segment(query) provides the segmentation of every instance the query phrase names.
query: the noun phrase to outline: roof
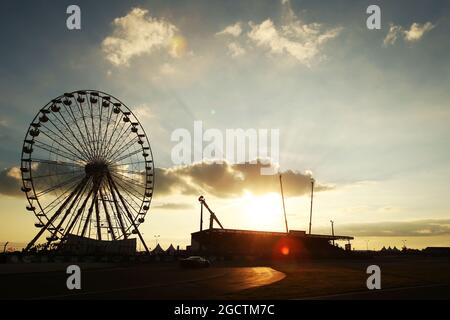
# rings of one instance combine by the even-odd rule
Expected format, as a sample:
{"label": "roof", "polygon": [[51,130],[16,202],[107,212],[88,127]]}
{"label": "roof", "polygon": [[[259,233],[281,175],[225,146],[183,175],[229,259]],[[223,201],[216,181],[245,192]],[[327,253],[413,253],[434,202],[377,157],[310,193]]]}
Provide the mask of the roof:
{"label": "roof", "polygon": [[[195,235],[211,233],[222,234],[236,234],[249,235],[272,236],[287,236],[286,232],[259,231],[251,230],[227,229],[220,229],[215,228],[211,229],[207,229],[202,231],[198,231],[191,234],[191,235]],[[304,231],[291,230],[289,233],[290,236],[320,239],[337,240],[353,240],[354,238],[350,236],[335,235],[335,236],[330,235],[308,234]]]}
{"label": "roof", "polygon": [[157,245],[151,252],[156,254],[157,253],[161,253],[165,252],[158,243]]}

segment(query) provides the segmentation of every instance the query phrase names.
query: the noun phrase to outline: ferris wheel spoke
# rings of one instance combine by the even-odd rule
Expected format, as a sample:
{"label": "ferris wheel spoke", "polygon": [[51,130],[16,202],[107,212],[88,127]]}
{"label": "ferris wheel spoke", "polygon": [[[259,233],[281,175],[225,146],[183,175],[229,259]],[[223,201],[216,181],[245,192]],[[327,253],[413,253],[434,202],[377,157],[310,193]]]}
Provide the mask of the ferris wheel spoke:
{"label": "ferris wheel spoke", "polygon": [[[114,153],[113,151],[116,147],[119,148],[123,145],[128,137],[131,133],[131,131],[127,130],[131,127],[131,123],[124,131],[119,133],[117,138],[115,142],[111,147],[107,153],[105,154],[105,158],[107,158],[113,155]],[[127,133],[128,131],[128,133],[127,137],[123,138],[125,133]]]}
{"label": "ferris wheel spoke", "polygon": [[137,171],[121,169],[114,169],[113,172],[122,173],[128,173],[136,175],[145,175],[145,170],[141,171]]}
{"label": "ferris wheel spoke", "polygon": [[125,155],[120,157],[121,158],[116,158],[112,160],[109,161],[120,162],[124,160],[142,152],[142,149],[138,149]]}
{"label": "ferris wheel spoke", "polygon": [[[141,184],[138,183],[134,180],[119,174],[119,175],[112,173],[111,173],[113,176],[117,178],[117,180],[120,180],[127,183],[127,185],[131,187],[134,186],[138,186],[142,187],[143,186],[142,182]],[[139,193],[140,192],[133,188],[133,190],[135,190],[139,195]]]}
{"label": "ferris wheel spoke", "polygon": [[80,157],[73,153],[69,153],[60,149],[56,149],[52,146],[45,143],[41,141],[35,140],[34,147],[37,147],[44,150],[58,155],[64,158],[74,161],[77,159],[82,161],[86,161],[84,159]]}
{"label": "ferris wheel spoke", "polygon": [[[114,144],[112,145],[104,156],[106,158],[110,158],[114,154],[114,150],[116,147],[118,148],[124,144],[127,138],[127,137],[124,139],[122,139],[124,134],[127,132],[127,128],[123,133],[119,133],[117,138]],[[129,131],[128,135],[132,132],[130,131]],[[131,126],[132,125],[128,126],[131,127]]]}
{"label": "ferris wheel spoke", "polygon": [[[77,152],[80,152],[84,150],[83,148],[84,148],[83,144],[80,144],[80,143],[76,137],[77,136],[71,132],[73,131],[69,130],[69,131],[74,137],[78,144],[78,146],[75,145],[71,139],[69,139],[59,126],[52,121],[53,120],[49,118],[49,123],[60,133],[58,134],[47,126],[43,125],[46,129],[50,131],[53,135],[57,136],[61,141],[64,141],[74,148]],[[58,117],[55,117],[62,126],[63,127],[67,128],[66,126],[62,125],[62,124]],[[52,137],[46,134],[50,139],[51,141],[55,141],[54,137]],[[60,117],[62,117],[61,113],[60,115],[59,113]]]}
{"label": "ferris wheel spoke", "polygon": [[[49,121],[62,135],[62,136],[66,138],[66,141],[69,141],[69,144],[78,152],[84,151],[85,152],[84,156],[86,157],[88,155],[86,152],[86,148],[85,144],[81,143],[69,124],[61,112],[57,112],[55,118],[61,126],[61,127],[65,129],[72,135],[75,140],[77,144],[77,147],[72,141],[72,140],[67,137],[66,136],[64,132],[62,132],[62,131],[58,125],[54,123],[50,118]],[[63,121],[60,120],[61,117]]]}
{"label": "ferris wheel spoke", "polygon": [[106,149],[106,143],[108,136],[108,130],[110,126],[111,120],[113,113],[113,108],[108,103],[108,114],[106,124],[106,126],[103,133],[102,132],[103,137],[101,141],[100,152],[101,156],[104,157],[105,147]]}
{"label": "ferris wheel spoke", "polygon": [[130,132],[120,145],[113,151],[111,148],[111,150],[107,157],[108,158],[112,160],[119,156],[120,155],[135,143],[137,144],[139,140],[136,140],[136,137],[131,137],[131,139],[127,140],[130,135],[131,132]]}
{"label": "ferris wheel spoke", "polygon": [[140,213],[141,212],[134,207],[133,206],[130,202],[131,201],[128,201],[126,196],[122,195],[123,199],[126,204],[127,208],[131,208],[136,214],[136,217],[132,217],[134,221],[138,216]]}
{"label": "ferris wheel spoke", "polygon": [[[63,125],[69,131],[77,143],[79,147],[82,152],[82,154],[87,160],[89,157],[89,153],[86,146],[86,143],[81,142],[78,137],[72,129],[72,128],[67,121],[61,112],[58,112],[59,116],[63,121],[63,123],[57,116],[56,118],[62,126]],[[74,123],[76,123],[76,119],[72,117],[70,113],[66,111],[66,112]],[[84,140],[82,135],[80,139]]]}
{"label": "ferris wheel spoke", "polygon": [[[53,135],[57,137],[57,139],[48,134],[44,131],[42,131],[43,134],[49,138],[49,140],[56,143],[68,151],[72,153],[74,151],[72,151],[62,144],[63,141],[67,142],[70,145],[78,152],[82,155],[83,155],[82,151],[77,148],[71,141],[66,138],[64,138],[55,133],[54,131],[44,126],[44,128],[47,128]],[[85,159],[82,160],[85,161]]]}
{"label": "ferris wheel spoke", "polygon": [[103,109],[102,105],[104,101],[103,97],[101,97],[102,101],[102,103],[98,102],[98,109],[99,119],[98,124],[97,143],[98,155],[101,156],[101,141],[102,123]]}
{"label": "ferris wheel spoke", "polygon": [[[33,176],[33,179],[46,178],[50,177],[59,176],[69,175],[69,174],[73,175],[76,173],[73,171],[69,171],[65,172],[61,172],[49,174],[47,175]],[[78,171],[83,169],[77,169]]]}
{"label": "ferris wheel spoke", "polygon": [[[95,154],[96,158],[97,157],[99,156],[98,152],[97,143],[96,132],[94,124],[94,116],[92,104],[90,100],[91,99],[87,99],[86,104],[89,108],[89,112],[91,121],[91,130],[93,147]],[[98,98],[96,103],[99,103],[99,99]]]}
{"label": "ferris wheel spoke", "polygon": [[[121,140],[121,135],[125,126],[125,122],[121,121],[122,117],[117,116],[115,125],[114,129],[111,134],[109,144],[108,142],[107,148],[103,154],[101,155],[105,158],[107,158],[108,154],[113,147]],[[112,138],[114,138],[114,142],[113,143]]]}
{"label": "ferris wheel spoke", "polygon": [[[71,119],[72,123],[75,124],[76,129],[77,129],[82,141],[79,140],[77,136],[73,130],[70,130],[72,134],[75,138],[80,146],[82,146],[87,158],[91,159],[92,155],[92,151],[86,138],[83,133],[80,126],[79,126],[77,117],[74,113],[71,107],[65,107],[65,110]],[[66,123],[68,122],[63,118]]]}
{"label": "ferris wheel spoke", "polygon": [[[116,184],[127,194],[132,197],[132,201],[139,207],[142,206],[133,199],[138,199],[142,196],[139,194],[135,194],[127,188],[123,186],[127,184],[126,183],[122,183],[118,181],[116,181]],[[130,187],[132,190],[136,191],[136,190]]]}
{"label": "ferris wheel spoke", "polygon": [[84,143],[88,157],[88,159],[92,160],[92,149],[87,138],[84,136],[83,131],[78,123],[77,117],[75,115],[71,107],[66,107],[64,104],[67,114],[71,117],[73,122],[78,130],[79,133]]}
{"label": "ferris wheel spoke", "polygon": [[66,186],[66,185],[79,180],[85,175],[83,174],[71,178],[51,187],[37,193],[36,194],[37,197],[40,197],[53,191],[63,187]]}
{"label": "ferris wheel spoke", "polygon": [[113,168],[126,166],[131,165],[135,165],[143,163],[148,164],[150,164],[154,161],[150,160],[141,160],[143,161],[128,162],[122,163],[110,164],[109,167]]}
{"label": "ferris wheel spoke", "polygon": [[92,154],[95,158],[95,147],[93,143],[93,138],[91,139],[89,132],[88,126],[86,121],[86,117],[84,113],[82,103],[79,104],[76,100],[76,104],[81,114],[84,126],[87,139],[89,147],[90,147]]}
{"label": "ferris wheel spoke", "polygon": [[113,138],[115,135],[116,129],[117,131],[117,126],[118,122],[116,122],[109,136],[108,138],[107,136],[107,142],[105,143],[105,147],[102,154],[102,157],[106,159],[108,154],[111,147],[112,142]]}
{"label": "ferris wheel spoke", "polygon": [[143,185],[142,183],[146,181],[145,176],[143,175],[139,178],[143,178],[141,179],[141,183],[139,183],[139,180],[131,178],[130,177],[118,172],[111,171],[112,174],[118,179],[120,179],[128,182],[132,184],[134,184],[138,186],[142,186]]}
{"label": "ferris wheel spoke", "polygon": [[48,164],[65,166],[76,167],[80,167],[84,168],[84,166],[80,164],[78,164],[74,162],[73,163],[61,161],[48,160],[35,158],[30,158],[31,163],[32,162],[43,163]]}

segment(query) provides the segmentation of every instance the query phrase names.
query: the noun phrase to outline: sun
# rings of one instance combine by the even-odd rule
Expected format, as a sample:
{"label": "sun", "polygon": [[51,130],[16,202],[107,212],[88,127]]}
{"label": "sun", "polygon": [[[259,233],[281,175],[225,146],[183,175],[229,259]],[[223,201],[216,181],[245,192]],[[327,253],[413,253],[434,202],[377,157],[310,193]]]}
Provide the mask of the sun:
{"label": "sun", "polygon": [[170,54],[174,57],[178,58],[184,55],[187,51],[187,46],[188,48],[187,42],[185,38],[181,36],[176,36],[171,39],[170,44]]}
{"label": "sun", "polygon": [[272,231],[278,230],[282,226],[283,218],[282,207],[280,195],[273,193],[257,196],[256,196],[249,192],[246,192],[241,199],[243,213],[245,214],[246,225],[250,225],[252,229]]}

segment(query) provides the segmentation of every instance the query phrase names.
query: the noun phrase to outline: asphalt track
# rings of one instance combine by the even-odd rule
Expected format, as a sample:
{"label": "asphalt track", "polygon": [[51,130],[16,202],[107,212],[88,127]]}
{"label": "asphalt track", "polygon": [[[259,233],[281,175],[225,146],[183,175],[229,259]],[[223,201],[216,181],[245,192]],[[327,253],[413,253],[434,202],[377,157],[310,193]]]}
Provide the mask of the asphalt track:
{"label": "asphalt track", "polygon": [[60,270],[13,274],[9,273],[0,275],[0,299],[209,299],[217,299],[234,292],[254,287],[266,285],[283,279],[286,275],[269,267],[214,267],[205,269],[187,270],[180,269],[177,265],[170,264],[161,266],[145,265],[138,265],[108,268],[100,268],[83,270],[82,265],[81,290],[68,290],[66,286],[66,265],[61,265]]}
{"label": "asphalt track", "polygon": [[450,284],[434,284],[432,285],[413,286],[409,287],[392,288],[377,290],[369,290],[358,292],[354,292],[306,298],[301,300],[450,300]]}

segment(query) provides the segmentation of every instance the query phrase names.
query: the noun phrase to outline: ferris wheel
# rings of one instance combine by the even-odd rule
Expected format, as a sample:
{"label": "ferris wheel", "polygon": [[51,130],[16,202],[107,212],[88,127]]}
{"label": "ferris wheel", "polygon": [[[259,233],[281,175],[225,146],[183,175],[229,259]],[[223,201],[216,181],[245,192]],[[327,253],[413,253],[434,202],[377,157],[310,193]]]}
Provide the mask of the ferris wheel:
{"label": "ferris wheel", "polygon": [[82,90],[64,94],[50,101],[39,111],[28,128],[23,145],[21,161],[22,190],[26,195],[28,202],[27,210],[34,213],[37,219],[35,225],[39,230],[37,234],[27,246],[28,251],[46,233],[45,249],[51,245],[64,243],[68,234],[100,240],[114,240],[127,239],[136,233],[148,251],[138,227],[142,223],[149,209],[153,194],[154,178],[154,167],[152,151],[148,139],[142,126],[128,107],[116,98],[103,92],[91,90]]}

